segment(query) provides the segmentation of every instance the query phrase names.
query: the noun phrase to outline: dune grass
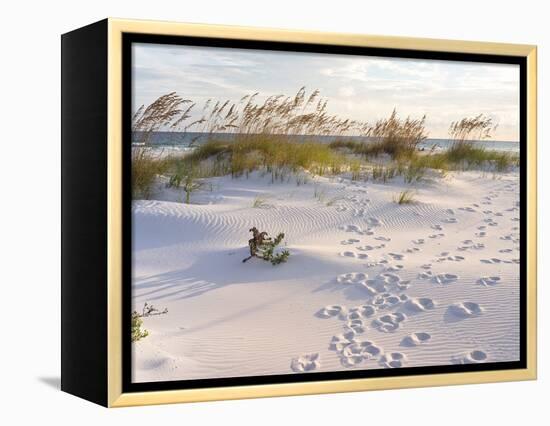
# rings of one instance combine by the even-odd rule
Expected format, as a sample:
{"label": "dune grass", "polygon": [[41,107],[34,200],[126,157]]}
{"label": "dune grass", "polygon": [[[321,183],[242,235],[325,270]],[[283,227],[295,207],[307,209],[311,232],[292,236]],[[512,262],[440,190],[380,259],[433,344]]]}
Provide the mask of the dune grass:
{"label": "dune grass", "polygon": [[131,174],[132,184],[132,192],[134,198],[140,198],[149,199],[152,195],[155,182],[157,176],[164,173],[168,168],[168,162],[159,155],[153,154],[152,150],[146,147],[136,147],[132,149],[132,170]]}
{"label": "dune grass", "polygon": [[252,206],[254,208],[268,208],[272,206],[267,202],[267,199],[261,196],[256,196],[253,201]]}
{"label": "dune grass", "polygon": [[172,159],[173,163],[181,162],[196,165],[203,164],[206,160],[210,160],[210,172],[214,174],[228,172],[234,177],[239,177],[256,170],[264,170],[271,174],[273,182],[277,180],[283,180],[290,174],[298,174],[303,170],[319,175],[337,174],[349,166],[350,160],[343,155],[333,150],[326,144],[315,142],[294,142],[281,135],[239,135],[231,142],[225,142],[212,140],[196,148],[194,152],[180,159]]}
{"label": "dune grass", "polygon": [[414,192],[411,190],[405,190],[396,195],[393,199],[396,204],[402,205],[415,203],[416,201]]}
{"label": "dune grass", "polygon": [[[149,106],[138,108],[133,118],[134,139],[142,146],[132,148],[132,181],[134,198],[150,198],[157,175],[168,174],[171,186],[184,189],[188,203],[191,193],[202,188],[202,179],[215,176],[247,177],[254,171],[270,175],[272,183],[289,181],[294,176],[298,186],[309,182],[309,175],[331,176],[348,173],[352,180],[369,180],[386,182],[400,176],[407,183],[412,184],[424,180],[429,169],[437,171],[442,175],[452,170],[484,169],[502,173],[519,162],[515,154],[490,151],[476,145],[470,141],[488,139],[495,128],[490,118],[480,115],[450,123],[449,136],[454,143],[444,152],[419,152],[418,147],[428,136],[425,126],[426,117],[416,118],[400,118],[395,110],[386,118],[378,120],[373,124],[339,117],[328,113],[327,102],[316,89],[308,95],[304,86],[293,96],[274,95],[258,103],[258,93],[245,96],[237,102],[208,100],[202,109],[201,117],[189,123],[195,103],[174,93],[161,96]],[[161,130],[191,130],[213,135],[185,156],[163,158],[152,156],[149,143],[152,133]],[[330,135],[336,139],[330,143],[323,143],[318,136]],[[231,134],[231,138],[215,139],[218,132]],[[382,161],[376,159],[383,155]]]}

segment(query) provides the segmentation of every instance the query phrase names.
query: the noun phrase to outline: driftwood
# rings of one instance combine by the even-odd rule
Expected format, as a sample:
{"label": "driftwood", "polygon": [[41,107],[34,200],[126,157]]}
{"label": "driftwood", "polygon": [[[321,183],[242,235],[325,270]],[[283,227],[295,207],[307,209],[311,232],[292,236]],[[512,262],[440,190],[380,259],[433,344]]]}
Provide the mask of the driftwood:
{"label": "driftwood", "polygon": [[253,236],[248,242],[250,252],[250,256],[242,260],[242,263],[246,262],[254,257],[260,258],[263,260],[268,261],[275,265],[286,261],[290,254],[287,249],[279,253],[274,253],[275,248],[279,245],[284,238],[284,233],[280,233],[274,240],[270,237],[268,237],[268,232],[260,232],[255,226],[248,231],[252,232]]}
{"label": "driftwood", "polygon": [[244,259],[243,258],[243,263],[249,260],[253,257],[257,257],[260,247],[266,242],[271,240],[267,232],[260,232],[255,226],[248,231],[253,233],[253,237],[248,242],[249,247],[250,251],[250,256]]}

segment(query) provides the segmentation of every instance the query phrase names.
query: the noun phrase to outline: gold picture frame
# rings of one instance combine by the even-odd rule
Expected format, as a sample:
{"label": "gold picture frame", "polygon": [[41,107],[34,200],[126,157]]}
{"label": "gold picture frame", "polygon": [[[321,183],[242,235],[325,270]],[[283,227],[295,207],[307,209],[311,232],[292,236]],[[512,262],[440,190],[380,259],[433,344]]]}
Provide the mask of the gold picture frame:
{"label": "gold picture frame", "polygon": [[[107,53],[107,120],[106,171],[107,175],[106,210],[106,280],[106,325],[106,405],[110,407],[267,397],[419,387],[525,380],[536,380],[537,362],[536,286],[537,276],[537,203],[536,197],[537,175],[537,154],[536,149],[537,127],[537,46],[512,44],[330,33],[242,27],[117,19],[110,18],[105,21]],[[138,34],[197,37],[340,46],[351,46],[423,51],[512,56],[526,59],[527,74],[526,149],[527,179],[527,242],[526,265],[527,271],[526,294],[526,368],[503,370],[381,377],[361,379],[330,380],[287,383],[130,392],[123,392],[123,310],[123,254],[122,243],[123,221],[122,171],[123,157],[123,110],[122,87],[124,83],[123,66],[123,34]],[[78,394],[67,385],[67,391]]]}

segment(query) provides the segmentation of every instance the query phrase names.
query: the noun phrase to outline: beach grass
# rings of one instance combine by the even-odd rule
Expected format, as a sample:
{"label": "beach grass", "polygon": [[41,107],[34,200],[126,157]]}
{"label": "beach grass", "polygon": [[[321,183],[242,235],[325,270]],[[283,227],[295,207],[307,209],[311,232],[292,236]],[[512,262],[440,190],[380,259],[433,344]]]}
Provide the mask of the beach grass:
{"label": "beach grass", "polygon": [[149,199],[152,195],[155,182],[157,176],[165,172],[168,168],[168,162],[160,155],[154,154],[152,150],[146,147],[137,147],[132,149],[132,171],[131,173],[133,197]]}
{"label": "beach grass", "polygon": [[[203,108],[203,117],[186,125],[195,104],[172,93],[160,97],[149,106],[140,108],[133,117],[134,132],[140,136],[140,146],[132,149],[132,182],[134,198],[151,198],[157,176],[167,173],[171,186],[184,188],[188,202],[191,193],[201,188],[201,179],[217,176],[247,177],[255,171],[270,175],[272,183],[289,181],[294,176],[297,186],[308,183],[311,176],[333,176],[348,173],[352,181],[371,180],[385,183],[399,176],[410,185],[425,179],[428,170],[436,170],[443,176],[449,171],[480,170],[498,172],[506,172],[520,161],[516,154],[488,150],[473,143],[471,139],[480,140],[490,138],[495,127],[490,118],[480,115],[452,122],[449,128],[449,139],[454,143],[444,152],[420,151],[419,146],[428,136],[425,126],[426,116],[419,118],[400,118],[396,111],[372,124],[328,114],[327,101],[321,98],[318,89],[308,95],[302,87],[294,97],[270,96],[262,103],[256,102],[257,93],[243,97],[238,103],[208,101]],[[194,129],[213,136],[183,156],[162,157],[154,155],[148,143],[153,132],[166,127],[173,129]],[[331,143],[320,142],[318,136],[325,135],[335,137]],[[231,134],[231,138],[221,140],[215,135],[220,132]]]}
{"label": "beach grass", "polygon": [[271,206],[268,203],[266,198],[260,196],[256,196],[253,201],[252,207],[255,208],[267,208]]}
{"label": "beach grass", "polygon": [[398,194],[393,198],[394,202],[400,205],[411,204],[416,202],[415,195],[413,191],[411,190],[404,190]]}

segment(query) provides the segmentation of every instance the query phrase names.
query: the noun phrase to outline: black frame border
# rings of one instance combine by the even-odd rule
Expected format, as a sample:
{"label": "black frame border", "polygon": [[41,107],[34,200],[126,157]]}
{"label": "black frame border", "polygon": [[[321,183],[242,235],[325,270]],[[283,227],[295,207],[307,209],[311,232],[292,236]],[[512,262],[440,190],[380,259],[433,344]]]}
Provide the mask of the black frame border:
{"label": "black frame border", "polygon": [[[122,389],[124,393],[155,391],[278,384],[407,376],[510,370],[527,368],[527,95],[527,57],[514,56],[385,48],[288,42],[147,34],[123,33],[122,39],[122,222]],[[519,65],[520,71],[520,293],[520,357],[519,361],[456,365],[442,365],[415,367],[406,367],[398,369],[378,369],[256,376],[132,383],[131,379],[132,361],[130,329],[131,325],[132,220],[131,207],[131,110],[132,88],[132,43],[199,46],[262,50],[302,52],[419,59]]]}

